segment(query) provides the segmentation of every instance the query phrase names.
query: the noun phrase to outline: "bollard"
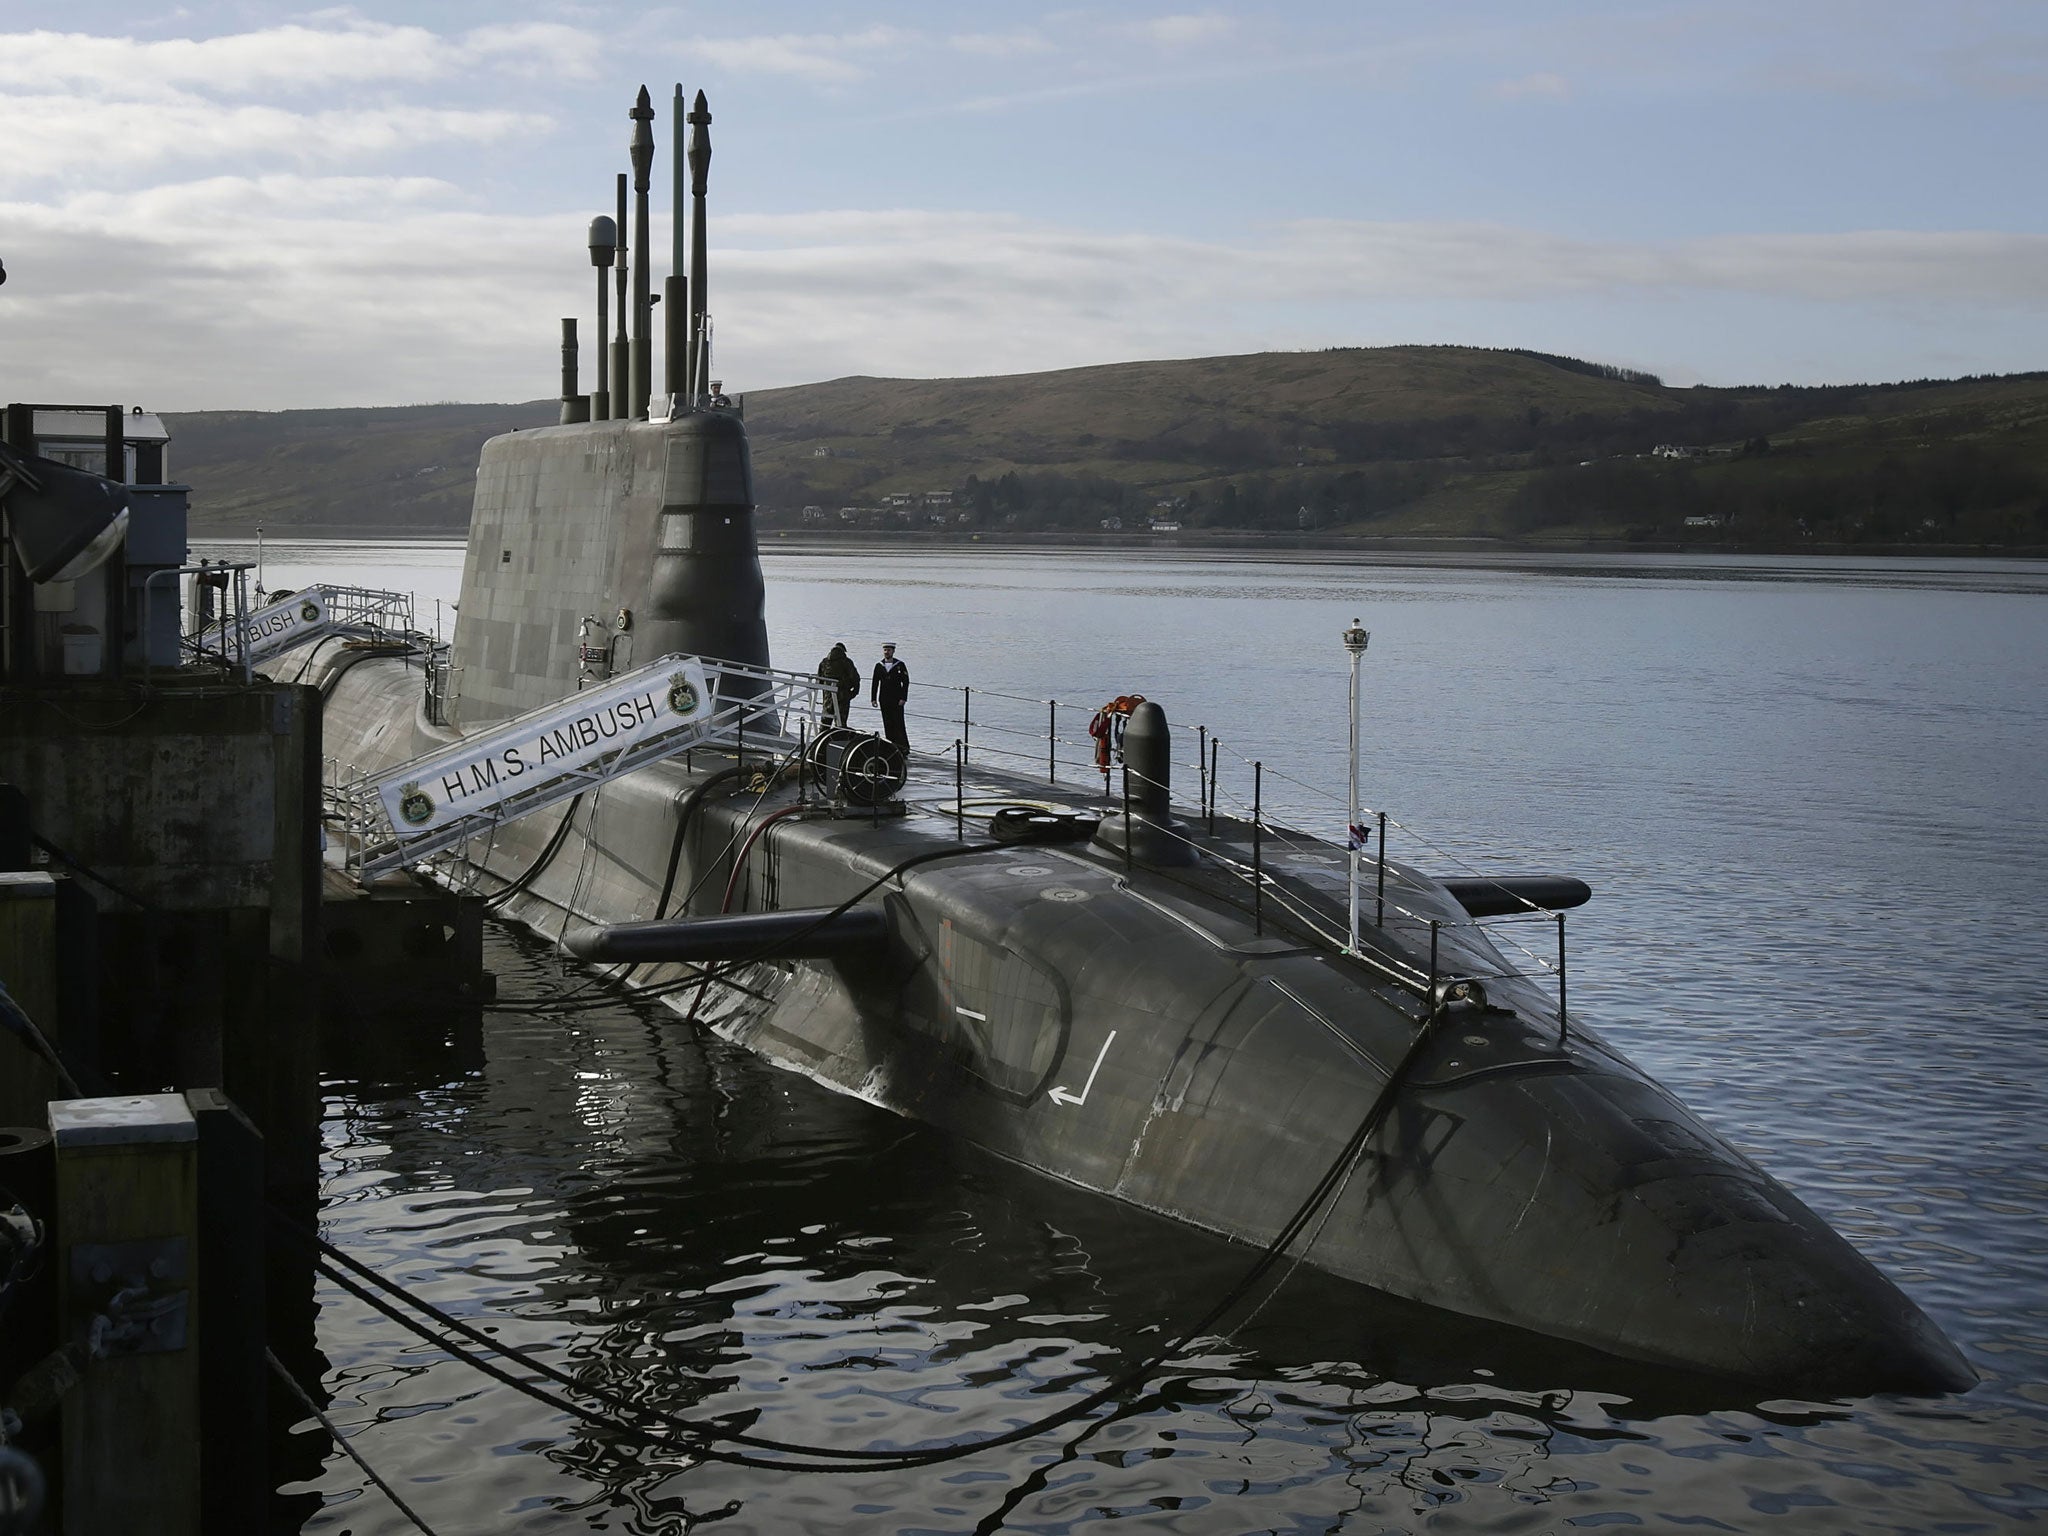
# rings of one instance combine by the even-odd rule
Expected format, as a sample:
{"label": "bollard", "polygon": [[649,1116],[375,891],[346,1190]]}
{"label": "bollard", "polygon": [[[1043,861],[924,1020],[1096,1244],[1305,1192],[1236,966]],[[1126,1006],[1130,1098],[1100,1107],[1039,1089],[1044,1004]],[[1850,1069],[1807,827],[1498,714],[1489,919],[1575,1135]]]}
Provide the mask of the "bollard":
{"label": "bollard", "polygon": [[62,1401],[62,1490],[65,1536],[106,1536],[143,1531],[159,1536],[197,1536],[200,1531],[200,1315],[196,1301],[198,1124],[183,1098],[173,1094],[54,1101],[47,1110],[55,1148],[59,1328],[68,1339],[100,1335],[102,1352]]}

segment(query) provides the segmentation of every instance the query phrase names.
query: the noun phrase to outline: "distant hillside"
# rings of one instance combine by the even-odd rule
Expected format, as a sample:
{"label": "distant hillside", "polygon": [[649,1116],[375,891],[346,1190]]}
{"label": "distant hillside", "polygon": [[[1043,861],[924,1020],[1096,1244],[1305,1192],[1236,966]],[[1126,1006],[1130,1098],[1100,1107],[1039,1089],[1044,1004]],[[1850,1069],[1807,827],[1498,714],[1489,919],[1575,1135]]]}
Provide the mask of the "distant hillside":
{"label": "distant hillside", "polygon": [[261,526],[273,532],[318,535],[463,535],[469,522],[478,454],[485,439],[504,431],[554,423],[559,405],[552,401],[513,405],[428,405],[390,408],[167,414],[174,474],[193,485],[192,522],[196,534],[246,534]]}
{"label": "distant hillside", "polygon": [[[1774,545],[1887,542],[2030,546],[2048,543],[2048,375],[1819,388],[1672,389],[1643,374],[1529,352],[1446,347],[1393,347],[1124,364],[1020,376],[938,380],[847,379],[752,394],[745,404],[766,525],[972,531],[1141,532],[1155,518],[1199,529],[1411,537],[1591,538]],[[178,472],[194,484],[194,527],[204,532],[458,533],[465,527],[477,448],[492,433],[553,422],[554,401],[510,405],[190,415],[171,419]]]}

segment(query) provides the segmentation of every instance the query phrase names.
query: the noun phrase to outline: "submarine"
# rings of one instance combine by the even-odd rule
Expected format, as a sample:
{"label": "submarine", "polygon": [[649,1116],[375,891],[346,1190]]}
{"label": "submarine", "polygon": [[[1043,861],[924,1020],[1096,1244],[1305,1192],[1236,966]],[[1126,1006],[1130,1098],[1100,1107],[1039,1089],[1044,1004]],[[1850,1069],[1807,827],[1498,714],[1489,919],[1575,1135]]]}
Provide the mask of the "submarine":
{"label": "submarine", "polygon": [[[1605,1041],[1546,977],[1519,972],[1486,932],[1488,917],[1559,910],[1589,895],[1569,877],[1444,880],[1373,852],[1361,902],[1356,848],[1175,797],[1169,701],[1145,700],[1117,713],[1120,798],[951,752],[929,755],[816,719],[822,683],[771,666],[744,407],[712,381],[705,228],[711,116],[701,91],[684,115],[691,251],[664,285],[665,389],[654,390],[647,198],[654,114],[644,88],[630,114],[635,216],[593,221],[601,387],[578,392],[572,322],[565,322],[561,423],[497,436],[482,447],[456,628],[449,646],[319,642],[292,670],[323,694],[324,755],[388,793],[386,821],[341,816],[336,839],[485,897],[499,913],[769,1061],[1052,1177],[1380,1292],[1641,1362],[1813,1398],[1965,1391],[1977,1376],[1932,1320],[1818,1216]],[[624,741],[644,721],[672,724],[697,712],[687,747],[630,759]],[[552,742],[561,780],[551,799],[500,794],[540,776]],[[453,829],[434,848],[405,842],[406,823]],[[618,334],[607,339],[607,284],[617,290]]]}

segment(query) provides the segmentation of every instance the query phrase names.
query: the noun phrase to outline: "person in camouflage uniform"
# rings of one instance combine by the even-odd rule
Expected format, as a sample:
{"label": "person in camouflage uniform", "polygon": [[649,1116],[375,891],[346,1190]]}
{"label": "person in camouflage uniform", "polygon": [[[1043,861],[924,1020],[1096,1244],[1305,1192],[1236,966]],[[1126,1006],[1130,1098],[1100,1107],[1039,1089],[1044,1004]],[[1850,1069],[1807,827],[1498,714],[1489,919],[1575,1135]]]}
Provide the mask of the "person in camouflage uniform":
{"label": "person in camouflage uniform", "polygon": [[826,694],[825,705],[827,726],[842,726],[848,723],[851,705],[857,695],[861,681],[859,669],[852,661],[843,642],[834,644],[816,668],[816,675],[832,685],[832,691]]}

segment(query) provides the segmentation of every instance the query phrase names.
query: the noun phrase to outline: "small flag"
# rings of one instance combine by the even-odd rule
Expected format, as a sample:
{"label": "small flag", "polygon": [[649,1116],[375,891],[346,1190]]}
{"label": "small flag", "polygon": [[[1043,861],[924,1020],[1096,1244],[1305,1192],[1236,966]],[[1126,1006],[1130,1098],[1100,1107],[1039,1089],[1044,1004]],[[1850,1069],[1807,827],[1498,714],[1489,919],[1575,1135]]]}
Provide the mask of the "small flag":
{"label": "small flag", "polygon": [[1361,851],[1367,846],[1371,830],[1369,826],[1362,824],[1350,824],[1347,845],[1348,851]]}

